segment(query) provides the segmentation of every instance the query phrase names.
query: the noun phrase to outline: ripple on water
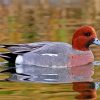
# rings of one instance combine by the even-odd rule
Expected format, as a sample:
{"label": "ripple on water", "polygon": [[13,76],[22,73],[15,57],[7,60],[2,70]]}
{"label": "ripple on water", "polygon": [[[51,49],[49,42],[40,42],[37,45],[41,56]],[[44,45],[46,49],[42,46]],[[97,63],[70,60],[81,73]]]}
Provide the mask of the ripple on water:
{"label": "ripple on water", "polygon": [[99,66],[100,65],[100,61],[94,61],[93,63],[94,65],[98,65]]}

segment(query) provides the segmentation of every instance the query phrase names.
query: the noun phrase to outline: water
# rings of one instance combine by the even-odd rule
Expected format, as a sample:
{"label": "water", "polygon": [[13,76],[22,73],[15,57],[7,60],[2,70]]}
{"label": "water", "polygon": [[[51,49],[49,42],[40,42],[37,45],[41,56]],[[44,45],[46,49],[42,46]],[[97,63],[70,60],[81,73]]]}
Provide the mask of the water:
{"label": "water", "polygon": [[16,99],[21,100],[67,100],[65,99],[70,100],[99,100],[100,98],[99,94],[100,90],[100,76],[99,72],[100,68],[100,61],[94,61],[96,62],[92,63],[86,65],[67,68],[52,68],[36,66],[17,65],[7,65],[9,64],[5,62],[4,64],[3,61],[0,65],[0,72],[1,70],[0,77],[0,100],[12,100],[16,98]]}

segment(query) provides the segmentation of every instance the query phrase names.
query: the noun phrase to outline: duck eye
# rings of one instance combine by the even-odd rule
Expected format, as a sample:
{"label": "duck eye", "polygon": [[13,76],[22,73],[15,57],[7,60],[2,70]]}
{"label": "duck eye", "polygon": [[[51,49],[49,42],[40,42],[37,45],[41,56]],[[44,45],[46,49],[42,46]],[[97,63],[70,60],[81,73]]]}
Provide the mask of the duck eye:
{"label": "duck eye", "polygon": [[90,32],[86,32],[85,34],[84,32],[85,36],[90,36],[92,34]]}

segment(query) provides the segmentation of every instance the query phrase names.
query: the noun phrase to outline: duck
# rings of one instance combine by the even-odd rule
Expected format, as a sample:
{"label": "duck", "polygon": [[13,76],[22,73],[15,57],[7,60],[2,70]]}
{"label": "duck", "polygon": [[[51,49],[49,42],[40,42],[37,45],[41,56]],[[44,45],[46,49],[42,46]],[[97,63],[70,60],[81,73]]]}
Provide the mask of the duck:
{"label": "duck", "polygon": [[47,41],[39,42],[30,43],[22,44],[0,44],[0,47],[3,48],[7,49],[10,51],[6,53],[0,53],[0,57],[5,59],[10,62],[15,62],[15,64],[19,64],[32,65],[46,67],[59,67],[57,68],[64,67],[71,67],[84,65],[90,63],[94,61],[94,56],[89,46],[93,44],[100,45],[100,41],[97,37],[96,31],[95,30],[92,26],[86,25],[84,26],[82,26],[76,29],[73,35],[72,40],[72,45],[68,43],[62,42],[51,42]]}

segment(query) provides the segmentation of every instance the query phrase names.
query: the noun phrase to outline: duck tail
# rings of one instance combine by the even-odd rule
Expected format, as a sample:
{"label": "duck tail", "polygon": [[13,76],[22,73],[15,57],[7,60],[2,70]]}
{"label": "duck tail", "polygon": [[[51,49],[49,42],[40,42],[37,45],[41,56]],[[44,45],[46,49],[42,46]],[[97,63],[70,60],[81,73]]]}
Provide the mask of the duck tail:
{"label": "duck tail", "polygon": [[17,44],[0,44],[0,48],[6,48],[14,46],[20,46]]}
{"label": "duck tail", "polygon": [[0,53],[0,57],[10,62],[15,62],[15,60],[17,56],[17,54],[13,54],[13,53],[8,52],[6,53]]}

